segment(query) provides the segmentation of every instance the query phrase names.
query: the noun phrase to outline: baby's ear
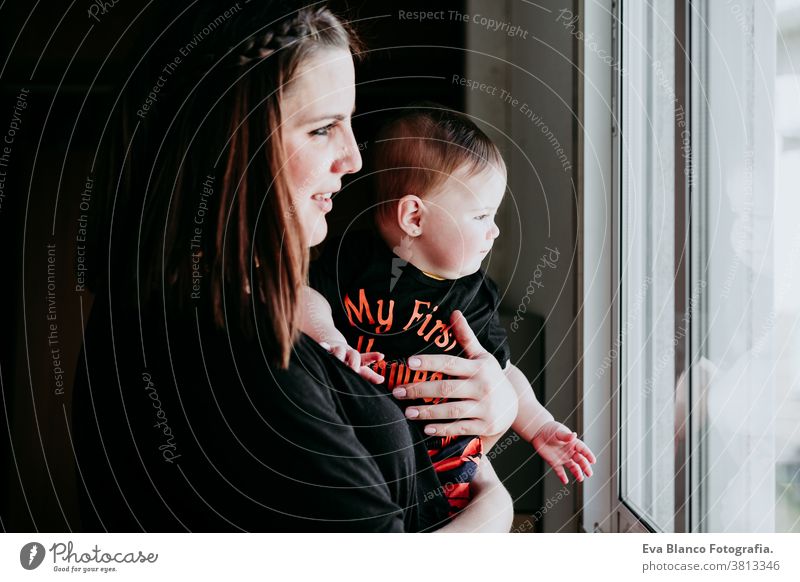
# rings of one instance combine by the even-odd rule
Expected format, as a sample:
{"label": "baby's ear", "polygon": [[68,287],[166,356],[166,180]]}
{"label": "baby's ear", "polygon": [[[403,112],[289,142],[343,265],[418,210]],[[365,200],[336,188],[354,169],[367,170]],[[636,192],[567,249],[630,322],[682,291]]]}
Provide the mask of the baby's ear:
{"label": "baby's ear", "polygon": [[425,210],[424,202],[416,195],[410,194],[404,196],[399,200],[397,208],[397,216],[398,224],[403,232],[412,237],[419,236],[422,232],[422,216]]}

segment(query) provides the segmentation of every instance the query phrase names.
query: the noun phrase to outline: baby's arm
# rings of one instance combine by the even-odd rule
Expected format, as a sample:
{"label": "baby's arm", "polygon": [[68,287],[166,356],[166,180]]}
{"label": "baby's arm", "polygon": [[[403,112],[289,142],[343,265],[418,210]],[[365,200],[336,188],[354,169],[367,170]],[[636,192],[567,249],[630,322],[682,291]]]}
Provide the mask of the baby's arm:
{"label": "baby's arm", "polygon": [[302,331],[320,344],[327,344],[331,346],[338,344],[347,344],[345,337],[338,330],[334,325],[331,308],[324,296],[309,286],[304,286],[302,293],[302,313],[303,317],[301,325]]}
{"label": "baby's arm", "polygon": [[565,468],[569,469],[578,481],[583,481],[584,475],[592,476],[590,464],[596,461],[592,452],[577,436],[564,425],[554,420],[554,418],[537,400],[526,377],[517,367],[509,363],[506,368],[506,376],[516,391],[519,403],[518,413],[512,427],[517,433],[533,446],[540,455],[553,469],[564,484],[568,483]]}
{"label": "baby's arm", "polygon": [[364,378],[378,385],[384,381],[384,377],[372,370],[369,365],[383,359],[383,355],[377,352],[370,352],[362,354],[348,345],[346,339],[334,325],[331,308],[324,296],[309,286],[304,286],[302,292],[302,315],[301,330]]}
{"label": "baby's arm", "polygon": [[528,442],[532,442],[537,433],[546,423],[554,421],[554,417],[542,406],[536,398],[526,377],[518,368],[509,362],[505,368],[506,376],[514,388],[517,395],[519,404],[517,417],[512,424],[512,429]]}

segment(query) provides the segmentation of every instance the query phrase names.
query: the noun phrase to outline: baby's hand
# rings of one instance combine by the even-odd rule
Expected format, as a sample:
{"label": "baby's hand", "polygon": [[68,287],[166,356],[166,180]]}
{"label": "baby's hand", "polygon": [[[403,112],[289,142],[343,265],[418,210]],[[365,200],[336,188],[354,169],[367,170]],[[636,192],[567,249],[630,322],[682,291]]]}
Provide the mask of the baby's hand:
{"label": "baby's hand", "polygon": [[321,346],[361,376],[362,378],[375,384],[380,384],[384,382],[384,377],[372,370],[369,365],[384,359],[384,354],[377,352],[369,352],[361,354],[355,349],[351,347],[346,343],[340,342],[320,342]]}
{"label": "baby's hand", "polygon": [[571,431],[564,425],[555,421],[551,421],[544,424],[535,435],[532,441],[533,446],[540,455],[554,470],[563,484],[568,483],[565,467],[572,473],[579,482],[584,481],[584,474],[587,478],[592,476],[591,464],[596,462],[596,458],[590,449]]}

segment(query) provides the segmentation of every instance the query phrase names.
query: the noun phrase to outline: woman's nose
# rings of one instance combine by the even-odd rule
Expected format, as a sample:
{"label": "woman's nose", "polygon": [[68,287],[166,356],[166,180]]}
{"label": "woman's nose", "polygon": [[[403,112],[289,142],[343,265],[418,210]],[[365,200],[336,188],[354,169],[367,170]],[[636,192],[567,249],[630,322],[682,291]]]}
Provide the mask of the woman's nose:
{"label": "woman's nose", "polygon": [[337,158],[334,163],[333,171],[337,173],[356,173],[362,168],[362,160],[358,146],[351,128],[348,126],[343,141],[342,148]]}
{"label": "woman's nose", "polygon": [[487,234],[487,239],[492,240],[498,237],[500,232],[499,228],[494,222],[490,230]]}

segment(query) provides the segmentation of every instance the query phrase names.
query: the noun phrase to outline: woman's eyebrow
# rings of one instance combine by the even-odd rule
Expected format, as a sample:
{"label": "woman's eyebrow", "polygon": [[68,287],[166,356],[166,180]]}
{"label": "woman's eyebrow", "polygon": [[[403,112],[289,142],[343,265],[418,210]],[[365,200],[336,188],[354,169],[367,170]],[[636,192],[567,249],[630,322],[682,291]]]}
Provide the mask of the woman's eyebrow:
{"label": "woman's eyebrow", "polygon": [[309,124],[318,123],[332,119],[339,121],[343,120],[347,117],[340,114],[329,114],[327,115],[323,115],[307,121],[305,123]]}
{"label": "woman's eyebrow", "polygon": [[[313,119],[304,122],[308,124],[318,123],[332,119],[334,119],[338,121],[342,121],[348,117],[348,116],[338,113],[336,114],[330,114],[319,116]],[[355,106],[350,115],[351,117],[355,110]]]}

